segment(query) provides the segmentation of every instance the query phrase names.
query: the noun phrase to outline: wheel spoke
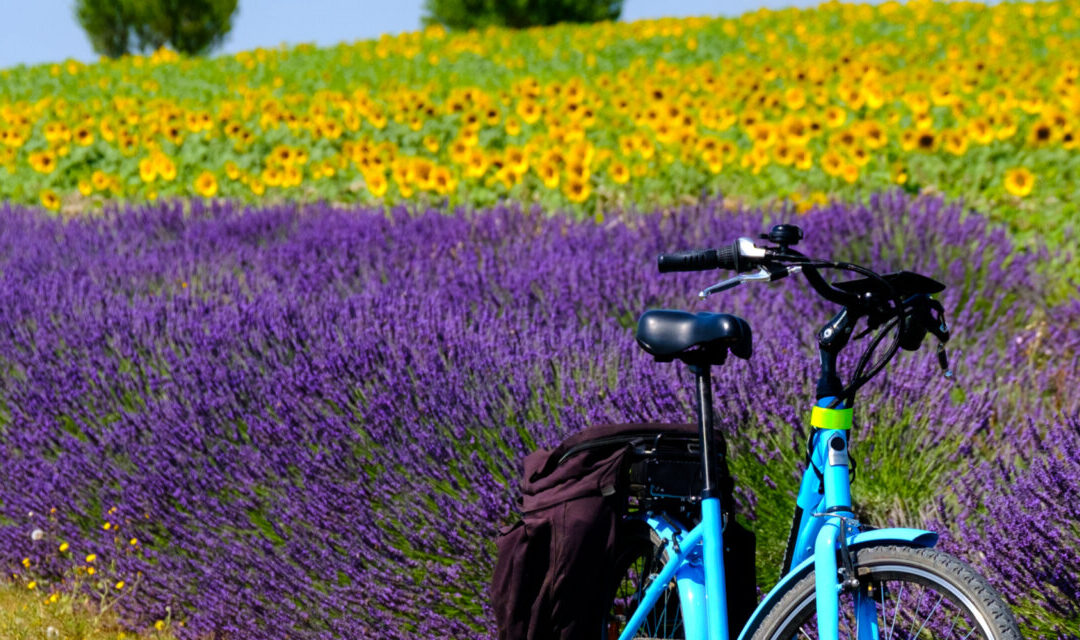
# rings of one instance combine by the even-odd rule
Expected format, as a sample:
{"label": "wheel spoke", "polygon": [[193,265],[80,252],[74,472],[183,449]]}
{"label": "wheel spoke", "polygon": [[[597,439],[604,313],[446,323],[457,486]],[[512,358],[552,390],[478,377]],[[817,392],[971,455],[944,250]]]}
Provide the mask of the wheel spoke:
{"label": "wheel spoke", "polygon": [[946,638],[950,637],[954,628],[955,628],[957,620],[959,619],[959,612],[953,616],[953,619],[948,631],[945,635]]}
{"label": "wheel spoke", "polygon": [[[883,583],[879,583],[878,587],[881,597],[881,613],[882,619],[883,621],[886,615],[885,604],[885,588]],[[886,640],[890,637],[887,634]]]}
{"label": "wheel spoke", "polygon": [[941,603],[944,598],[944,595],[939,595],[937,601],[914,635],[913,638],[918,638],[921,632],[926,625],[926,624],[937,610]]}
{"label": "wheel spoke", "polygon": [[[843,616],[843,622],[844,626],[848,633],[849,638],[850,637],[851,627],[851,622],[849,617]],[[857,615],[856,617],[856,623],[857,621]]]}
{"label": "wheel spoke", "polygon": [[903,596],[904,585],[902,583],[899,595],[894,603],[894,613],[892,622],[889,632],[886,639],[891,640],[896,623],[897,616],[899,612],[900,606],[900,602]]}
{"label": "wheel spoke", "polygon": [[[626,629],[627,623],[644,600],[649,587],[654,587],[663,558],[655,545],[645,545],[642,541],[617,584],[617,594],[608,614],[608,623],[604,630],[604,640],[618,637]],[[667,583],[633,637],[640,639],[674,639],[683,638],[685,633],[675,582]]]}

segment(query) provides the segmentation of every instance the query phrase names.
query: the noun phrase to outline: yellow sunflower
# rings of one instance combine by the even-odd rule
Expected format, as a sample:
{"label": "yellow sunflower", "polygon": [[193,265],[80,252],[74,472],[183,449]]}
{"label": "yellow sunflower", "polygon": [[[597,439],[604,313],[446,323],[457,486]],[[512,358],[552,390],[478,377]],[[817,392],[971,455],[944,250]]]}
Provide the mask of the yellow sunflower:
{"label": "yellow sunflower", "polygon": [[808,170],[812,168],[813,164],[813,156],[811,152],[804,148],[794,150],[794,164],[797,169],[802,170]]}
{"label": "yellow sunflower", "polygon": [[558,167],[553,161],[544,161],[539,166],[537,171],[546,187],[550,189],[554,189],[558,187],[560,180],[560,176]]}
{"label": "yellow sunflower", "polygon": [[384,196],[388,188],[388,183],[385,177],[380,173],[372,173],[365,176],[365,182],[368,189],[374,197],[381,199]]}
{"label": "yellow sunflower", "polygon": [[620,162],[616,162],[611,165],[609,170],[613,181],[619,184],[624,184],[628,182],[630,178],[630,169]]}
{"label": "yellow sunflower", "polygon": [[794,161],[794,149],[785,143],[780,143],[773,149],[773,156],[778,165],[785,166],[790,166]]}
{"label": "yellow sunflower", "polygon": [[1045,120],[1040,120],[1033,125],[1028,136],[1028,145],[1035,147],[1042,147],[1056,141],[1057,133],[1052,123]]}
{"label": "yellow sunflower", "polygon": [[832,106],[826,110],[825,118],[827,126],[831,128],[837,128],[843,125],[847,119],[847,112],[842,107]]}
{"label": "yellow sunflower", "polygon": [[94,189],[101,191],[108,189],[110,185],[110,179],[107,174],[100,170],[93,171],[91,178],[91,183]]}
{"label": "yellow sunflower", "polygon": [[840,173],[844,180],[850,184],[856,182],[859,176],[859,168],[857,165],[848,163],[841,168]]}
{"label": "yellow sunflower", "polygon": [[467,177],[477,178],[483,176],[488,167],[488,160],[482,150],[478,148],[473,148],[469,153],[467,157],[467,163],[465,173]]}
{"label": "yellow sunflower", "polygon": [[438,194],[447,195],[455,190],[457,183],[449,169],[442,167],[436,167],[432,174],[431,180],[435,190]]}
{"label": "yellow sunflower", "polygon": [[962,131],[950,131],[943,135],[945,149],[950,153],[954,155],[960,156],[966,153],[968,146],[968,140]]}
{"label": "yellow sunflower", "polygon": [[821,157],[821,165],[823,170],[828,174],[832,176],[840,176],[844,167],[844,160],[840,154],[833,150],[829,150]]}
{"label": "yellow sunflower", "polygon": [[157,172],[152,158],[148,157],[139,161],[139,172],[141,180],[146,183],[151,183],[157,178]]}
{"label": "yellow sunflower", "polygon": [[73,135],[75,142],[81,146],[87,146],[93,143],[94,139],[93,133],[89,126],[83,125],[76,129]]}
{"label": "yellow sunflower", "polygon": [[702,159],[705,163],[710,173],[714,174],[719,174],[723,169],[724,161],[719,151],[715,150],[707,150],[702,153]]}
{"label": "yellow sunflower", "polygon": [[173,181],[177,176],[177,168],[171,159],[163,153],[156,153],[153,157],[154,167],[159,177],[167,181]]}
{"label": "yellow sunflower", "polygon": [[218,192],[218,184],[214,175],[208,171],[203,171],[196,179],[194,185],[195,191],[200,195],[207,198],[212,197]]}
{"label": "yellow sunflower", "polygon": [[1004,184],[1007,191],[1012,194],[1019,197],[1024,197],[1030,194],[1034,187],[1036,178],[1028,169],[1020,167],[1008,170],[1005,174],[1004,180]]}
{"label": "yellow sunflower", "polygon": [[578,179],[574,178],[567,181],[564,191],[567,197],[571,202],[578,203],[584,202],[588,198],[591,193],[591,187],[587,179]]}
{"label": "yellow sunflower", "polygon": [[40,201],[45,208],[56,212],[60,207],[61,201],[56,192],[50,189],[45,189],[40,194]]}
{"label": "yellow sunflower", "polygon": [[36,172],[48,174],[55,170],[57,164],[55,152],[50,151],[33,152],[29,156],[29,162]]}

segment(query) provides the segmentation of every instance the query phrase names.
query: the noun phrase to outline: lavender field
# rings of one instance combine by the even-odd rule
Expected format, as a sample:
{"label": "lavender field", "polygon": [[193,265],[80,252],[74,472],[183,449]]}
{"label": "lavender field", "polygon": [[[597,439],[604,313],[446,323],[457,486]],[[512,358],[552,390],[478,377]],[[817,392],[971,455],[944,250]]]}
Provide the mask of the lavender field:
{"label": "lavender field", "polygon": [[1047,254],[1012,246],[1007,235],[956,204],[888,192],[863,205],[833,205],[797,215],[725,210],[718,201],[674,211],[612,215],[605,224],[575,222],[508,207],[472,213],[287,206],[243,209],[230,204],[159,204],[65,222],[2,204],[0,212],[0,565],[11,575],[49,587],[91,564],[107,585],[124,581],[117,606],[134,629],[169,617],[182,638],[488,638],[494,634],[485,588],[494,562],[494,533],[512,511],[522,455],[595,421],[687,420],[694,401],[685,371],[653,362],[633,344],[632,328],[641,310],[660,306],[729,311],[747,319],[755,330],[755,355],[717,372],[717,399],[747,520],[758,533],[762,581],[775,580],[789,522],[816,367],[812,331],[832,313],[799,280],[738,289],[699,304],[693,297],[711,274],[657,275],[654,258],[659,251],[716,245],[790,219],[805,228],[804,252],[882,267],[915,269],[946,282],[956,383],[943,379],[931,349],[903,355],[862,393],[856,416],[856,506],[870,523],[937,527],[945,547],[981,567],[1015,607],[1030,638],[1080,638],[1080,301],[1046,302],[1056,282],[1039,268]]}

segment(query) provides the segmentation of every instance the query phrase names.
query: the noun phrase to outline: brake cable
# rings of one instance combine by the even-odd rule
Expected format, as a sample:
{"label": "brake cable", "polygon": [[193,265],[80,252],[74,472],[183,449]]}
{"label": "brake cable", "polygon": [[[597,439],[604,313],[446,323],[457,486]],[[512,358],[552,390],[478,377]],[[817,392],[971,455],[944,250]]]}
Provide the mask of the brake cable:
{"label": "brake cable", "polygon": [[[781,257],[802,265],[808,278],[807,268],[816,269],[836,269],[854,272],[874,280],[881,284],[892,304],[893,319],[888,321],[861,356],[850,383],[843,388],[839,395],[835,397],[828,408],[835,408],[843,402],[850,405],[853,401],[855,393],[881,371],[889,363],[899,350],[902,334],[900,330],[901,324],[906,314],[904,303],[898,292],[888,280],[870,269],[851,263],[826,261],[810,258],[792,249],[787,249]],[[897,328],[886,355],[873,367],[867,376],[862,373],[874,352],[884,337],[893,327]],[[822,284],[835,291],[835,287],[821,279]],[[829,296],[817,291],[827,299],[838,297],[837,295]]]}

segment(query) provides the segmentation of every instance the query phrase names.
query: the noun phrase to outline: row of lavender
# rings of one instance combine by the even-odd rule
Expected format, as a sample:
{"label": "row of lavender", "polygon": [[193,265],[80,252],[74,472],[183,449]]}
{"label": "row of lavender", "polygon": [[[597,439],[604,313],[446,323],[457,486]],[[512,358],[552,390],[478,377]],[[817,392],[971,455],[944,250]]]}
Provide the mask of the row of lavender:
{"label": "row of lavender", "polygon": [[[774,576],[789,513],[815,362],[808,338],[830,311],[796,281],[736,290],[702,305],[691,300],[708,275],[656,275],[653,256],[663,250],[709,245],[757,232],[785,216],[725,211],[716,203],[595,226],[508,208],[468,215],[276,207],[252,210],[195,204],[190,212],[169,204],[65,223],[0,206],[0,567],[48,588],[94,553],[98,576],[125,583],[119,605],[132,625],[144,626],[171,615],[183,637],[333,638],[486,637],[492,632],[486,592],[496,530],[512,511],[521,456],[594,421],[685,420],[693,406],[685,372],[652,362],[632,343],[632,320],[645,308],[663,306],[731,311],[751,321],[756,355],[718,371],[719,408],[730,437],[743,503],[763,543],[762,573]],[[862,395],[857,454],[863,462],[856,491],[869,518],[890,524],[939,522],[949,547],[984,568],[1025,616],[1032,635],[1078,638],[1080,482],[1080,306],[1073,302],[1048,309],[1035,268],[1046,256],[1013,250],[1004,234],[938,200],[887,193],[864,206],[823,208],[797,220],[807,231],[804,252],[885,266],[912,268],[947,281],[959,384],[944,383],[930,352],[904,356]]]}

